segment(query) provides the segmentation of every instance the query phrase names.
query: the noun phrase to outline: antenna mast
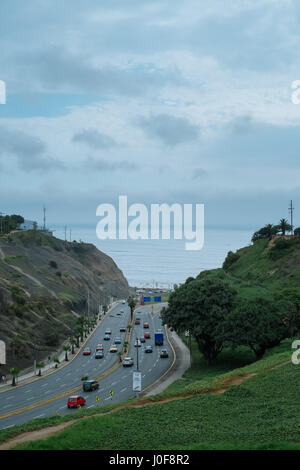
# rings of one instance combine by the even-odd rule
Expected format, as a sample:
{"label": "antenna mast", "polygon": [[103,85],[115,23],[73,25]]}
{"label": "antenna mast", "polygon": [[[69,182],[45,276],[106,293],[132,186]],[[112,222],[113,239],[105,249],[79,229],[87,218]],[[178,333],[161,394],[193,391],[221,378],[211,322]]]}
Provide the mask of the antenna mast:
{"label": "antenna mast", "polygon": [[293,213],[294,209],[293,204],[291,199],[290,203],[289,210],[291,218],[291,229],[292,235],[294,230],[293,221]]}

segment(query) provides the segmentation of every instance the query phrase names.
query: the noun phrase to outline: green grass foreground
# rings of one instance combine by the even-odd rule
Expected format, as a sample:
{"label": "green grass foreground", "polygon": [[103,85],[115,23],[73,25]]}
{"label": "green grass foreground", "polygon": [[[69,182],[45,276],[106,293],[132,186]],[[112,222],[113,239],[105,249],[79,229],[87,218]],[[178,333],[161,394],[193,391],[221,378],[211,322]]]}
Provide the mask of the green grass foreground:
{"label": "green grass foreground", "polygon": [[[76,421],[63,431],[45,440],[39,440],[18,445],[15,449],[39,450],[44,449],[61,449],[152,450],[235,449],[300,449],[300,416],[299,397],[300,367],[290,363],[291,353],[289,341],[285,341],[280,347],[270,351],[263,360],[250,364],[249,352],[243,351],[242,358],[234,357],[238,368],[226,373],[231,353],[225,351],[215,369],[202,368],[203,377],[201,379],[198,365],[188,371],[183,379],[175,383],[165,392],[153,398],[152,404],[138,408],[128,407],[118,411],[116,406],[105,409],[101,407],[98,412],[105,413],[100,416],[92,415],[87,419]],[[248,376],[248,374],[257,374],[240,385],[230,386],[224,394],[215,395],[207,392],[220,389],[230,378]],[[160,403],[159,400],[175,397],[178,394],[183,396],[189,394],[189,398]],[[66,420],[57,416],[55,424]],[[114,412],[108,413],[114,408]],[[248,364],[243,367],[242,363]]]}

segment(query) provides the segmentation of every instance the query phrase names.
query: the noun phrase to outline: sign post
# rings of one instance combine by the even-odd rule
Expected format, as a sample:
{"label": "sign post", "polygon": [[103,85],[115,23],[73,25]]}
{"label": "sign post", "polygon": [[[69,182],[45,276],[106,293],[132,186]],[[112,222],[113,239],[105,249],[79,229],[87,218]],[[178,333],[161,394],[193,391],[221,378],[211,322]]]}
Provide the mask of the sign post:
{"label": "sign post", "polygon": [[142,380],[141,372],[139,371],[133,371],[133,391],[137,393],[137,397],[138,397],[138,393],[141,392],[142,388],[141,387],[141,378]]}

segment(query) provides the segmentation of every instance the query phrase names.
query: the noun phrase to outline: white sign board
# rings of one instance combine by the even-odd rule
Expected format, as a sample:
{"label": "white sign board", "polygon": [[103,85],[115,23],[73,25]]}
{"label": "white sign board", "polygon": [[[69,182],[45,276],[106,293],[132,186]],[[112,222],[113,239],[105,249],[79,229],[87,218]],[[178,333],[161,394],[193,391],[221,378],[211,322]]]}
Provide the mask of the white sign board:
{"label": "white sign board", "polygon": [[0,364],[2,365],[6,364],[6,351],[5,342],[1,340],[0,341]]}
{"label": "white sign board", "polygon": [[188,337],[190,336],[190,334],[189,330],[186,330],[185,332],[185,336]]}
{"label": "white sign board", "polygon": [[136,392],[141,392],[141,379],[142,377],[141,372],[138,371],[134,371],[133,374],[133,391]]}

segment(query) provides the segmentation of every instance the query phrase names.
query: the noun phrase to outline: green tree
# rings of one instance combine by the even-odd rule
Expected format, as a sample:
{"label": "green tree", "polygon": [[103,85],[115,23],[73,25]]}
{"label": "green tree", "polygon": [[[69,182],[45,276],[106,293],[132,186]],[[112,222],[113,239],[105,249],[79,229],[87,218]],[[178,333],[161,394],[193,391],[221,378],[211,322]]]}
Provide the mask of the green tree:
{"label": "green tree", "polygon": [[55,368],[57,368],[59,363],[61,362],[59,361],[58,357],[56,357],[52,360],[55,362]]}
{"label": "green tree", "polygon": [[18,368],[14,367],[10,369],[10,373],[12,376],[12,386],[15,386],[16,384],[16,378],[18,375],[20,371]]}
{"label": "green tree", "polygon": [[38,376],[41,376],[42,375],[41,370],[44,366],[45,365],[44,362],[38,362],[36,365],[37,368],[39,369]]}
{"label": "green tree", "polygon": [[232,313],[228,317],[226,321],[226,332],[227,340],[235,346],[240,345],[246,345],[250,347],[255,354],[257,360],[261,359],[264,355],[266,350],[275,346],[279,345],[282,340],[288,336],[288,330],[284,320],[286,308],[286,303],[270,301],[264,298],[249,299],[241,299]]}
{"label": "green tree", "polygon": [[136,300],[131,296],[129,296],[127,300],[128,305],[130,308],[130,313],[131,323],[133,319],[133,314],[136,304]]}
{"label": "green tree", "polygon": [[71,352],[72,356],[74,354],[74,350],[75,346],[77,343],[77,341],[75,337],[72,337],[70,340],[71,348]]}
{"label": "green tree", "polygon": [[300,227],[299,227],[295,229],[294,230],[294,236],[295,234],[298,238],[300,235]]}
{"label": "green tree", "polygon": [[266,225],[253,234],[252,238],[252,242],[254,242],[260,239],[270,239],[280,231],[279,227],[271,224],[268,224]]}
{"label": "green tree", "polygon": [[161,315],[163,324],[167,324],[179,332],[183,332],[188,329],[191,335],[195,338],[199,349],[208,363],[213,362],[221,351],[224,343],[224,324],[225,320],[233,308],[237,292],[233,289],[225,282],[218,279],[207,279],[203,280],[198,279],[194,280],[190,280],[171,293],[169,299],[168,307],[162,309]]}
{"label": "green tree", "polygon": [[289,337],[293,338],[300,334],[300,290],[296,288],[286,288],[280,291],[275,294],[275,299],[282,302],[282,301],[286,302],[287,308],[284,317],[284,322],[288,329]]}
{"label": "green tree", "polygon": [[286,232],[292,231],[292,227],[285,218],[282,218],[279,223],[278,227],[278,231],[280,231],[283,236],[284,234],[285,236]]}
{"label": "green tree", "polygon": [[65,351],[65,361],[66,361],[70,360],[68,358],[68,351],[70,351],[70,347],[69,345],[65,345],[64,347],[63,345],[63,351]]}

